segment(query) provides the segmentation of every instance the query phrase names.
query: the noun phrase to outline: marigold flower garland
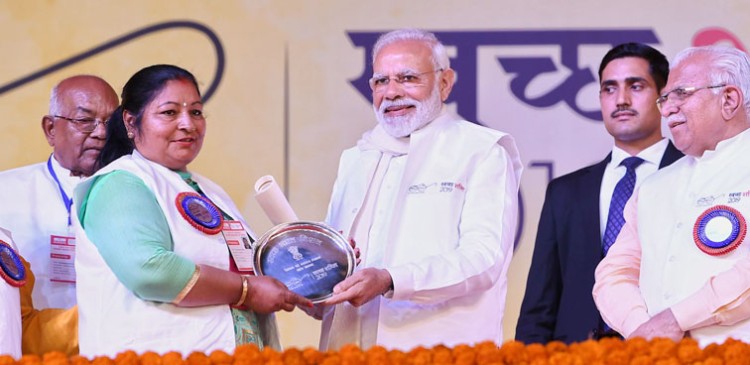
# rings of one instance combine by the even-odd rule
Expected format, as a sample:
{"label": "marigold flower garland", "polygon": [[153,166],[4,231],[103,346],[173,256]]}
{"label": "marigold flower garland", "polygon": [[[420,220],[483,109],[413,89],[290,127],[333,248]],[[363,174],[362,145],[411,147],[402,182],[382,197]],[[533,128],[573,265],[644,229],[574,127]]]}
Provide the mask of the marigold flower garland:
{"label": "marigold flower garland", "polygon": [[175,351],[161,355],[152,352],[147,352],[139,355],[132,351],[124,351],[114,358],[100,357],[90,359],[80,356],[68,357],[62,353],[52,352],[43,356],[25,355],[18,361],[7,355],[0,355],[0,365],[426,365],[430,364],[445,365],[493,365],[497,364],[540,365],[550,364],[559,365],[609,364],[616,365],[643,365],[647,364],[674,365],[682,364],[713,365],[750,364],[750,345],[731,339],[722,344],[713,344],[701,349],[695,340],[687,339],[676,342],[666,339],[645,340],[640,338],[625,341],[614,339],[603,339],[599,341],[587,341],[566,345],[560,342],[527,345],[514,341],[507,342],[500,347],[491,342],[481,343],[474,346],[460,345],[452,348],[441,346],[426,348],[419,347],[407,352],[376,347],[364,350],[352,345],[346,346],[339,351],[321,352],[310,348],[302,349],[293,348],[280,352],[267,348],[260,350],[254,345],[239,346],[232,356],[222,351],[215,351],[209,354],[194,352],[185,357]]}

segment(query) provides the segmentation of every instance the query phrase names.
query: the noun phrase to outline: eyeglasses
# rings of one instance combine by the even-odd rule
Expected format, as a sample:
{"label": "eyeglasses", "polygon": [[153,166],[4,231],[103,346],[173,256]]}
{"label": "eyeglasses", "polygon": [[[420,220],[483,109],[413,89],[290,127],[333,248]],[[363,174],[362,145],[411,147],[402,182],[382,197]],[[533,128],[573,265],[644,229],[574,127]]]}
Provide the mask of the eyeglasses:
{"label": "eyeglasses", "polygon": [[701,87],[684,87],[676,88],[664,94],[657,98],[656,103],[659,110],[661,111],[664,106],[668,101],[672,101],[675,106],[680,106],[685,103],[688,97],[692,96],[696,92],[705,89],[710,89],[722,87],[726,87],[726,84],[722,84],[718,85],[712,85]]}
{"label": "eyeglasses", "polygon": [[57,115],[53,115],[52,117],[66,120],[72,123],[75,127],[78,130],[85,133],[90,133],[94,131],[100,123],[101,124],[106,127],[107,120],[88,117],[78,118],[71,118]]}
{"label": "eyeglasses", "polygon": [[381,92],[386,89],[390,82],[392,80],[403,86],[405,88],[413,88],[421,86],[425,84],[423,76],[429,74],[443,71],[445,69],[441,68],[436,70],[419,73],[405,72],[397,74],[394,76],[374,76],[369,79],[369,85],[374,92]]}

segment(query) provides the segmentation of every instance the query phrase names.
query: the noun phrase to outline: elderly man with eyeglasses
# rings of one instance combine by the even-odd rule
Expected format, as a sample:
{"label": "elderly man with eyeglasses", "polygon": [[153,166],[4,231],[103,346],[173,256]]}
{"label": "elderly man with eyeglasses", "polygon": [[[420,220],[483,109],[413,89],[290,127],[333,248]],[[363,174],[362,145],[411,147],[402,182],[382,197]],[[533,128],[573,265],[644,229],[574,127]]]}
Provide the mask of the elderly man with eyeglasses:
{"label": "elderly man with eyeglasses", "polygon": [[343,152],[329,208],[327,222],[355,241],[362,252],[362,262],[352,276],[337,285],[325,308],[321,341],[321,349],[337,349],[352,343],[367,348],[378,345],[393,349],[409,349],[419,346],[452,345],[490,341],[501,344],[508,268],[511,258],[518,211],[517,195],[522,167],[514,140],[507,134],[471,123],[452,113],[444,106],[455,80],[445,48],[432,33],[405,28],[382,35],[374,46],[372,87],[373,107],[378,124],[358,141],[357,146]]}
{"label": "elderly man with eyeglasses", "polygon": [[[75,238],[70,217],[72,190],[79,181],[95,172],[97,159],[106,137],[105,123],[120,102],[113,88],[101,78],[89,75],[78,75],[64,79],[52,89],[48,114],[42,117],[41,126],[47,140],[53,151],[46,161],[5,171],[0,174],[0,225],[10,231],[21,256],[30,263],[37,278],[30,297],[23,294],[31,288],[30,283],[22,288],[22,299],[24,315],[24,353],[40,353],[55,350],[71,353],[77,352],[76,328],[77,316],[76,311],[66,311],[53,308],[70,308],[76,305],[74,259]],[[32,310],[32,297],[34,307],[43,311]],[[55,333],[46,331],[53,328]]]}
{"label": "elderly man with eyeglasses", "polygon": [[750,107],[750,60],[745,52],[733,48],[712,46],[685,49],[676,56],[663,95],[658,98],[657,104],[678,148],[688,156],[653,175],[642,184],[625,209],[625,225],[609,253],[597,268],[593,296],[605,322],[627,337],[667,337],[676,340],[688,336],[698,340],[701,346],[723,342],[730,337],[750,343],[750,244],[747,237],[747,219],[750,215]]}

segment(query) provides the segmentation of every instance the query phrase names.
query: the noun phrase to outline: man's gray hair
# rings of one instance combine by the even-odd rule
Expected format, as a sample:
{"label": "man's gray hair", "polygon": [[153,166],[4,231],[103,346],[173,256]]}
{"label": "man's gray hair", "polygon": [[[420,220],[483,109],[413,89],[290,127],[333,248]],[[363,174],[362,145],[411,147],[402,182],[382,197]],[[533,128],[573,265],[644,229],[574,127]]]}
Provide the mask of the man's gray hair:
{"label": "man's gray hair", "polygon": [[409,28],[396,30],[386,33],[380,36],[374,46],[372,56],[373,65],[377,56],[383,47],[399,41],[416,41],[423,42],[431,48],[432,52],[432,59],[435,69],[448,69],[450,66],[450,61],[444,46],[433,33],[418,29]]}
{"label": "man's gray hair", "polygon": [[[741,90],[744,100],[744,106],[746,114],[750,117],[750,59],[746,53],[736,48],[727,46],[717,45],[712,46],[690,47],[678,53],[671,64],[673,69],[686,59],[695,56],[706,56],[709,60],[709,67],[708,74],[711,85],[719,85],[723,84],[736,86]],[[712,92],[717,93],[721,90],[716,89]],[[694,85],[697,87],[703,86],[701,85]]]}
{"label": "man's gray hair", "polygon": [[49,106],[49,115],[60,115],[62,106],[60,104],[60,99],[58,94],[58,90],[60,85],[59,83],[52,88],[50,97]]}

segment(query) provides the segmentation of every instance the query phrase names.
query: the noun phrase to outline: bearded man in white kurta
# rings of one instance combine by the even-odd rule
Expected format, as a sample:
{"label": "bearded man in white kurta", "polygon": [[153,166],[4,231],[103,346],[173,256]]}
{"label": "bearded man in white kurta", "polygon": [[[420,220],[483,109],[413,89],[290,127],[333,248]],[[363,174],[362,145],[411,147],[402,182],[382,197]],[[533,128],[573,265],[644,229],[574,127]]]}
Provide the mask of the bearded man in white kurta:
{"label": "bearded man in white kurta", "polygon": [[747,219],[750,215],[750,111],[748,107],[750,60],[745,52],[732,48],[713,46],[686,49],[676,56],[664,90],[669,90],[658,99],[658,104],[674,138],[676,147],[687,156],[648,178],[625,208],[626,224],[606,257],[597,268],[593,295],[605,321],[626,337],[667,337],[677,340],[688,335],[704,346],[731,338],[750,342],[750,249],[747,236]]}
{"label": "bearded man in white kurta", "polygon": [[405,350],[418,346],[470,344],[486,341],[502,342],[502,319],[507,288],[506,275],[511,258],[518,210],[517,193],[522,167],[515,143],[509,135],[465,121],[443,107],[456,78],[444,49],[432,33],[407,29],[384,34],[374,46],[374,76],[370,81],[378,125],[362,137],[357,146],[343,153],[330,205],[327,222],[353,239],[361,251],[361,263],[353,275],[336,286],[324,312],[321,349],[336,349],[351,342],[365,348],[376,345]]}

